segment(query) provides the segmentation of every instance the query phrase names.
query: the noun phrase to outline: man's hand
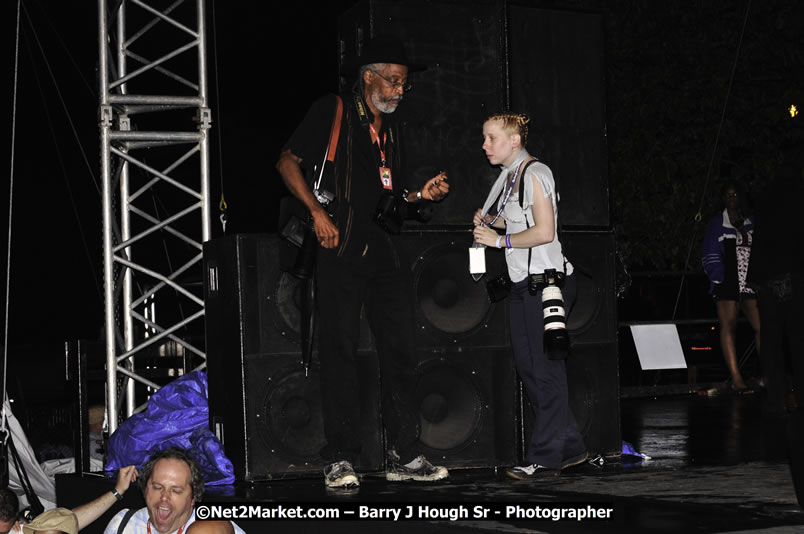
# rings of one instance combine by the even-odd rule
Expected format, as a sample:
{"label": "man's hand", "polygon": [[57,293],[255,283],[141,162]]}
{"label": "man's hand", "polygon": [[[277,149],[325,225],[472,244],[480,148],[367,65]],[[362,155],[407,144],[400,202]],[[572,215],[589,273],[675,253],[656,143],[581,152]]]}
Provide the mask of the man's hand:
{"label": "man's hand", "polygon": [[[106,491],[100,496],[92,501],[75,507],[72,511],[76,516],[79,530],[83,529],[97,519],[113,506],[117,501],[116,496],[113,496],[112,491]],[[134,465],[119,468],[117,480],[114,490],[121,496],[129,489],[130,484],[137,479],[138,473]]]}
{"label": "man's hand", "polygon": [[439,201],[446,197],[449,191],[449,185],[447,182],[447,177],[446,172],[442,171],[436,176],[427,181],[421,190],[421,195],[423,199],[433,201]]}
{"label": "man's hand", "polygon": [[131,483],[135,482],[138,476],[138,473],[134,465],[130,465],[119,469],[117,481],[115,485],[116,491],[122,496],[128,489]]}
{"label": "man's hand", "polygon": [[284,182],[292,194],[301,201],[310,212],[313,219],[313,227],[319,244],[325,248],[334,248],[338,246],[339,239],[338,230],[329,215],[313,194],[305,180],[300,167],[302,160],[287,149],[281,155],[277,164],[277,168]]}
{"label": "man's hand", "polygon": [[337,247],[339,242],[339,231],[329,215],[324,208],[322,208],[312,213],[314,229],[318,242],[322,247],[330,249]]}

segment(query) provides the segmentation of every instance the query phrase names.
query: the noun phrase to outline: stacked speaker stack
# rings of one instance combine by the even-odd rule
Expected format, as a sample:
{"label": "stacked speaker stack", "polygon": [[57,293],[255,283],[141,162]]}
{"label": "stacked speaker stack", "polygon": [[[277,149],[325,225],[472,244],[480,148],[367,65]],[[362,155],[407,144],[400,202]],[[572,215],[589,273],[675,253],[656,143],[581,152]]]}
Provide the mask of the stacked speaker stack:
{"label": "stacked speaker stack", "polygon": [[[317,354],[314,350],[308,366],[304,365],[300,340],[302,305],[306,296],[305,282],[288,273],[282,258],[293,256],[293,247],[274,235],[240,234],[208,241],[204,246],[210,415],[213,429],[222,440],[239,479],[258,480],[320,473],[323,463],[318,453],[324,442]],[[405,232],[400,243],[411,259],[415,282],[417,329],[417,392],[422,430],[419,447],[422,452],[451,466],[480,467],[515,463],[518,448],[517,431],[518,400],[515,373],[507,342],[506,306],[489,303],[484,283],[474,283],[466,264],[469,231]],[[355,468],[368,471],[383,469],[384,451],[379,405],[379,368],[374,345],[364,317],[358,356],[363,413],[362,455]],[[502,269],[501,258],[488,262],[491,268]]]}
{"label": "stacked speaker stack", "polygon": [[[468,273],[471,216],[482,204],[499,170],[490,167],[480,147],[482,123],[491,113],[508,109],[528,114],[532,119],[528,149],[553,169],[560,195],[560,238],[578,276],[578,298],[568,323],[573,351],[567,361],[571,406],[590,451],[612,457],[621,453],[614,276],[615,243],[610,227],[605,137],[602,15],[545,10],[496,1],[466,3],[413,0],[407,2],[373,1],[359,4],[339,19],[341,62],[361,54],[365,41],[380,33],[403,40],[413,62],[429,65],[427,70],[410,77],[415,86],[397,112],[405,127],[406,162],[412,182],[419,183],[445,169],[451,184],[450,196],[434,208],[430,224],[414,224],[399,238],[411,261],[416,291],[418,397],[422,427],[419,449],[432,459],[451,468],[494,467],[518,463],[533,418],[527,399],[522,399],[508,339],[507,302],[489,303],[484,280],[476,283]],[[260,480],[320,473],[323,463],[317,452],[324,443],[316,350],[305,368],[299,341],[302,310],[309,288],[287,271],[294,248],[274,235],[234,235],[210,241],[204,245],[210,414],[212,427],[222,439],[239,479]],[[384,454],[376,349],[364,320],[359,351],[363,406],[363,451],[358,470],[382,470]],[[488,250],[487,277],[505,270],[502,253]],[[352,84],[351,73],[342,72],[342,84]]]}

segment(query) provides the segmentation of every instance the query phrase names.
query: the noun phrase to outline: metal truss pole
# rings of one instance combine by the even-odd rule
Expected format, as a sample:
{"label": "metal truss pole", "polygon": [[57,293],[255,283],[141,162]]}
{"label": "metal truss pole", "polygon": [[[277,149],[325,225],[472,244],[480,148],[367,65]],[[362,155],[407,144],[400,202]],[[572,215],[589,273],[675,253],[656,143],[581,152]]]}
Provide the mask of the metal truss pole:
{"label": "metal truss pole", "polygon": [[178,375],[205,367],[206,357],[203,347],[204,307],[202,288],[202,243],[211,237],[211,209],[209,199],[209,130],[212,118],[207,103],[205,0],[99,0],[99,116],[103,222],[104,306],[107,372],[107,413],[110,433],[116,429],[120,415],[131,416],[138,408],[138,402]]}

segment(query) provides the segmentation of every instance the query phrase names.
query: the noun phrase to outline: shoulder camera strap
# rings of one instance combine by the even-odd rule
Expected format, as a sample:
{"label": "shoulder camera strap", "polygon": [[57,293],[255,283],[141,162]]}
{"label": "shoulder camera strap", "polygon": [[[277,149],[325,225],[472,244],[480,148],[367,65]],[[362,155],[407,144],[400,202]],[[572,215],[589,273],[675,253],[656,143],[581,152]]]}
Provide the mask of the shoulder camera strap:
{"label": "shoulder camera strap", "polygon": [[329,145],[327,151],[327,160],[334,163],[335,154],[336,154],[339,137],[343,111],[343,102],[340,96],[336,96],[337,101],[335,114],[331,130]]}
{"label": "shoulder camera strap", "polygon": [[[523,209],[524,195],[524,185],[527,168],[532,164],[538,161],[538,160],[534,158],[526,163],[523,169],[520,177],[519,190],[519,201],[520,209]],[[528,274],[531,274],[530,270],[532,255],[532,249],[530,246],[528,249]],[[526,229],[530,227],[528,221],[527,214],[525,214]]]}
{"label": "shoulder camera strap", "polygon": [[336,108],[330,132],[329,140],[317,178],[313,186],[314,191],[319,191],[323,180],[325,167],[327,162],[333,164],[337,150],[343,111],[343,102],[340,96],[336,95]]}
{"label": "shoulder camera strap", "polygon": [[[526,175],[526,171],[529,166],[534,163],[538,161],[538,159],[533,159],[528,162],[523,169],[520,179],[519,190],[519,202],[520,208],[523,208],[524,186],[524,180]],[[532,248],[529,248],[528,253],[528,272],[530,275],[530,268],[532,253]],[[567,269],[566,266],[567,261],[565,256],[564,259],[564,273],[566,274]],[[560,224],[556,229],[556,233],[560,236]],[[529,228],[529,224],[527,219],[527,215],[525,215],[526,226]],[[556,190],[556,196],[558,193],[556,188]]]}

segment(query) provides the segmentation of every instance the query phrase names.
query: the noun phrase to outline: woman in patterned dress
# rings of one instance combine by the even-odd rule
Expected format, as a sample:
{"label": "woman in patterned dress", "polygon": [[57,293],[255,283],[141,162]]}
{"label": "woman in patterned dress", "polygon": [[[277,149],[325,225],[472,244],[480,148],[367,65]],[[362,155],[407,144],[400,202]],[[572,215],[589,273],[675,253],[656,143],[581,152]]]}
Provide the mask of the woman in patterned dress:
{"label": "woman in patterned dress", "polygon": [[732,382],[731,387],[733,391],[740,393],[750,392],[740,372],[736,352],[736,330],[738,310],[742,310],[754,330],[756,349],[760,350],[760,325],[759,312],[755,293],[746,283],[746,277],[751,251],[751,243],[754,224],[753,217],[745,216],[742,206],[743,196],[738,182],[731,180],[725,183],[722,190],[722,199],[725,206],[723,212],[715,216],[708,222],[703,244],[702,259],[704,269],[710,280],[710,292],[715,300],[720,326],[720,339],[723,355],[730,373]]}

